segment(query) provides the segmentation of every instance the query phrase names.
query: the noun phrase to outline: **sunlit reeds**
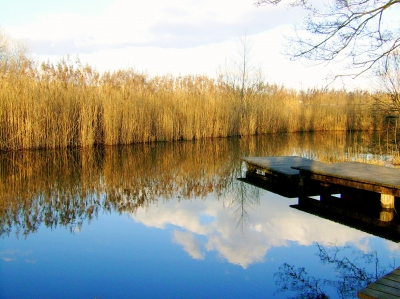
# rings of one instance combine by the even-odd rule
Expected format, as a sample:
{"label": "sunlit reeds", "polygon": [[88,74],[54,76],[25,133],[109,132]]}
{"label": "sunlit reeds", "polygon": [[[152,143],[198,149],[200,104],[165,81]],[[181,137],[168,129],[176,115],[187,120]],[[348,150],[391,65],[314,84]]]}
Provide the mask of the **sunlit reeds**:
{"label": "sunlit reeds", "polygon": [[325,162],[355,161],[373,156],[382,158],[386,155],[384,143],[380,148],[375,141],[378,136],[373,133],[349,132],[319,133],[313,134],[296,133],[201,140],[190,142],[149,143],[132,146],[120,146],[64,150],[35,150],[0,152],[0,236],[13,232],[25,235],[35,231],[43,224],[49,227],[63,226],[73,230],[79,229],[82,224],[106,212],[121,212],[135,213],[138,208],[146,208],[158,202],[175,198],[181,200],[206,198],[211,195],[219,200],[229,202],[234,201],[236,179],[244,174],[240,156],[286,156],[295,155]]}
{"label": "sunlit reeds", "polygon": [[299,92],[275,85],[260,84],[247,90],[241,90],[227,83],[221,78],[215,79],[204,76],[192,76],[174,77],[169,75],[157,77],[153,77],[130,70],[100,73],[87,66],[64,59],[56,64],[44,63],[39,67],[33,62],[23,59],[17,63],[8,62],[0,64],[0,150],[13,150],[33,148],[57,148],[125,144],[158,141],[192,140],[204,138],[251,135],[280,132],[348,130],[383,130],[384,116],[378,111],[373,109],[373,99],[368,93],[360,92],[310,90]]}

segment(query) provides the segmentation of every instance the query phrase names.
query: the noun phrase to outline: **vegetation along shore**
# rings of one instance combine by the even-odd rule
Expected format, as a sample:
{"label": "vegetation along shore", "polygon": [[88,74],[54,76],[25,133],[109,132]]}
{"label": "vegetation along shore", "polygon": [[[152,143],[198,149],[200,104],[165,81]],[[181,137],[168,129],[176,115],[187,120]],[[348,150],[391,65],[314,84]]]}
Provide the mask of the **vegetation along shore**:
{"label": "vegetation along shore", "polygon": [[154,77],[131,69],[100,73],[89,66],[66,58],[55,64],[49,62],[40,64],[19,53],[0,59],[0,151],[27,149],[79,147],[138,143],[157,141],[171,141],[234,136],[242,136],[281,132],[362,130],[367,131],[385,130],[388,119],[386,110],[381,108],[383,103],[391,103],[390,94],[358,91],[312,89],[304,91],[297,91],[273,84],[269,84],[260,79],[250,80],[239,74],[236,80],[229,80],[222,74],[217,78],[196,75],[176,77],[169,75]]}

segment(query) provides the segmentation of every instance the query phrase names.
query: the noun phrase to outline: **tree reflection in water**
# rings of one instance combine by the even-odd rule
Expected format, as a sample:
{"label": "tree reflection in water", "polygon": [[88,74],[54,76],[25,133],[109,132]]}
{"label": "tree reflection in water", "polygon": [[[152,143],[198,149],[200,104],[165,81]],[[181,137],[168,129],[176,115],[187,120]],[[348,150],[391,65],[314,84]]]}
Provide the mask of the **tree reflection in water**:
{"label": "tree reflection in water", "polygon": [[8,235],[12,232],[26,236],[36,231],[43,224],[51,228],[59,226],[67,227],[71,232],[79,229],[84,221],[90,221],[98,216],[100,212],[107,213],[115,212],[120,213],[126,212],[133,213],[140,207],[147,207],[158,200],[168,200],[176,197],[181,199],[202,198],[213,192],[222,195],[234,179],[239,176],[241,169],[238,150],[238,139],[216,140],[212,142],[153,144],[82,150],[36,151],[0,153],[0,236]]}
{"label": "tree reflection in water", "polygon": [[227,196],[225,196],[224,207],[233,210],[233,216],[237,222],[237,227],[244,231],[247,225],[250,221],[249,216],[249,210],[254,209],[254,206],[260,205],[260,189],[256,187],[243,182],[239,181],[233,189],[232,187],[232,192]]}
{"label": "tree reflection in water", "polygon": [[325,247],[317,243],[317,256],[322,264],[327,267],[332,267],[336,274],[335,279],[331,279],[319,278],[309,275],[304,267],[295,268],[295,266],[284,263],[274,275],[276,283],[279,287],[278,292],[294,292],[296,296],[290,296],[287,298],[301,298],[314,299],[331,298],[328,294],[329,289],[333,289],[339,298],[356,298],[356,293],[367,285],[377,280],[396,267],[393,266],[383,267],[379,264],[377,252],[364,253],[363,251],[354,249],[349,247],[338,247],[334,245],[331,247]]}
{"label": "tree reflection in water", "polygon": [[234,184],[235,179],[241,176],[243,168],[239,156],[294,155],[317,158],[322,161],[341,161],[348,156],[348,148],[356,144],[368,149],[373,142],[373,136],[363,133],[362,137],[345,132],[334,133],[302,134],[280,134],[264,136],[207,140],[192,142],[145,144],[95,149],[85,149],[42,151],[0,152],[0,236],[8,235],[12,231],[25,236],[38,230],[41,224],[51,228],[59,226],[67,227],[72,232],[79,229],[84,221],[90,221],[98,216],[100,212],[135,213],[139,207],[148,207],[159,200],[203,198],[212,193],[228,207],[232,209],[242,230],[248,220],[248,208],[257,203],[259,191],[244,184]]}

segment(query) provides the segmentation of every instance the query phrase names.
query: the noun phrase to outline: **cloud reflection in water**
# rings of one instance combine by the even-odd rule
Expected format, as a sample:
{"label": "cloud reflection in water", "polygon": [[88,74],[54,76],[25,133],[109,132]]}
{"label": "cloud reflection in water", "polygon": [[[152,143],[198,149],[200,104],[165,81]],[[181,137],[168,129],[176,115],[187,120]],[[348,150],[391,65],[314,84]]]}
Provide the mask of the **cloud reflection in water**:
{"label": "cloud reflection in water", "polygon": [[[369,234],[305,213],[289,208],[293,200],[263,190],[259,203],[248,211],[248,221],[243,231],[237,226],[233,207],[224,207],[221,201],[213,200],[211,196],[205,201],[179,201],[175,199],[159,204],[155,207],[139,208],[134,214],[130,214],[134,220],[147,226],[164,229],[168,224],[184,229],[174,231],[173,241],[182,245],[184,250],[195,259],[204,259],[206,252],[215,251],[229,262],[245,268],[254,263],[262,262],[270,249],[289,245],[291,241],[300,245],[309,246],[316,242],[329,247],[333,242],[338,246],[350,244],[365,252],[369,250]],[[203,221],[205,215],[214,221]],[[396,251],[396,246],[388,241],[391,247]]]}

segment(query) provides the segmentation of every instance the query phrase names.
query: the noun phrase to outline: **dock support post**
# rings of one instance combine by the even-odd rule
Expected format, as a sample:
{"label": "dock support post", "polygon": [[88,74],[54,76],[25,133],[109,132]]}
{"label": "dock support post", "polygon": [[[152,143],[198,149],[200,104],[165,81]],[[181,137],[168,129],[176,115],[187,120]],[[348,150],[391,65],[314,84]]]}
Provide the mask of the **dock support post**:
{"label": "dock support post", "polygon": [[388,222],[393,220],[394,216],[394,209],[382,209],[380,212],[380,218],[378,218],[382,221]]}
{"label": "dock support post", "polygon": [[383,194],[382,192],[380,202],[381,200],[381,205],[382,209],[380,213],[380,220],[388,222],[388,221],[392,221],[394,217],[394,201],[395,199],[393,195]]}
{"label": "dock support post", "polygon": [[381,197],[381,207],[385,209],[394,209],[394,197],[393,195],[383,194],[382,192]]}
{"label": "dock support post", "polygon": [[298,182],[299,188],[299,199],[303,197],[307,197],[307,179],[301,171],[300,170],[299,177],[299,184]]}

